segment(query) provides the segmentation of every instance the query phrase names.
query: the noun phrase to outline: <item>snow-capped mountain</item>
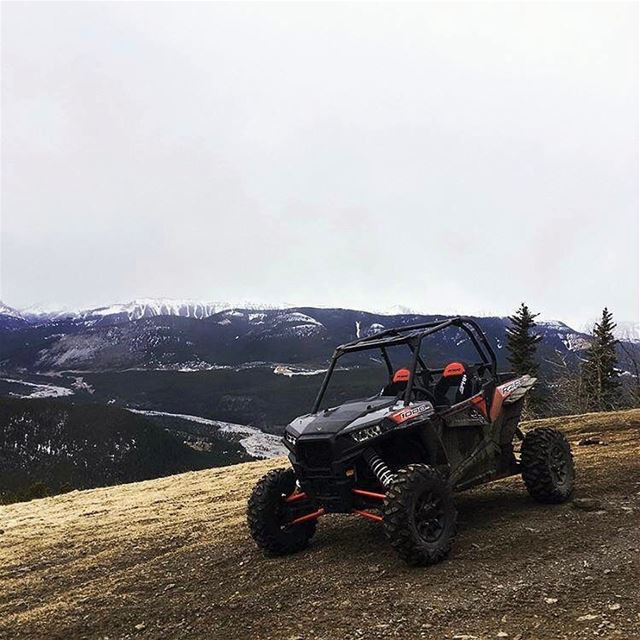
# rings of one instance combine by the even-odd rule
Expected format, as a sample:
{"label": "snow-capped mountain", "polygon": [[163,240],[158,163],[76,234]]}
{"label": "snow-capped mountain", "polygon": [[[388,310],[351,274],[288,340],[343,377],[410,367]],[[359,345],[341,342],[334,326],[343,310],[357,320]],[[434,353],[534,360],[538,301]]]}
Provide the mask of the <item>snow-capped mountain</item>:
{"label": "snow-capped mountain", "polygon": [[640,343],[640,323],[625,321],[618,321],[616,329],[616,336],[618,339],[634,343]]}
{"label": "snow-capped mountain", "polygon": [[128,303],[118,304],[90,309],[77,312],[77,317],[83,318],[117,316],[125,317],[129,320],[160,316],[175,316],[202,319],[210,316],[228,307],[226,303],[183,300],[157,299],[138,299]]}
{"label": "snow-capped mountain", "polygon": [[7,305],[0,301],[0,330],[13,330],[22,328],[28,324],[22,314],[16,309]]}
{"label": "snow-capped mountain", "polygon": [[[336,345],[374,333],[388,327],[442,319],[447,316],[406,313],[390,315],[345,309],[327,309],[246,304],[241,308],[225,302],[206,302],[186,300],[139,299],[132,302],[52,315],[42,314],[22,317],[14,309],[5,317],[11,336],[0,349],[0,368],[22,367],[32,371],[150,369],[192,370],[241,365],[258,361],[278,364],[307,365],[314,368],[327,359]],[[543,335],[542,351],[575,353],[587,347],[587,337],[560,322],[539,323],[538,331]],[[501,363],[506,364],[505,350],[507,318],[487,317],[478,320],[494,345]],[[437,336],[432,347],[439,356],[462,349],[458,357],[475,358],[465,336],[453,332]],[[16,328],[26,328],[26,332],[16,332]]]}
{"label": "snow-capped mountain", "polygon": [[589,345],[589,337],[585,334],[576,331],[564,323],[556,320],[550,320],[546,321],[541,321],[537,322],[536,330],[548,343],[555,339],[560,340],[569,352],[576,352],[586,349]]}
{"label": "snow-capped mountain", "polygon": [[294,306],[289,304],[266,305],[249,302],[208,301],[184,299],[156,298],[142,298],[124,303],[119,303],[103,306],[79,309],[57,308],[35,305],[26,309],[22,312],[22,316],[33,322],[40,323],[55,320],[69,319],[80,320],[98,320],[102,318],[107,318],[119,320],[134,320],[162,316],[173,316],[197,319],[203,319],[222,311],[234,308],[239,308],[255,310],[274,309],[278,308],[282,309]]}
{"label": "snow-capped mountain", "polygon": [[[135,369],[190,371],[242,366],[257,362],[300,366],[315,370],[325,363],[336,345],[394,326],[444,319],[449,316],[408,313],[391,315],[346,309],[331,309],[247,303],[236,305],[226,302],[147,298],[124,303],[74,311],[18,310],[2,304],[0,311],[0,369],[10,373],[18,369],[34,372],[45,372],[71,370],[94,371]],[[589,335],[576,331],[561,321],[547,320],[538,323],[536,330],[543,338],[539,348],[539,356],[543,369],[568,356],[573,366],[578,367],[582,353],[589,345]],[[476,357],[466,337],[453,331],[436,337],[429,347],[439,359],[450,356],[471,359]],[[504,368],[509,366],[506,350],[508,318],[484,317],[477,319],[495,348],[500,365]]]}
{"label": "snow-capped mountain", "polygon": [[0,315],[18,318],[22,318],[21,313],[17,310],[5,304],[0,300]]}

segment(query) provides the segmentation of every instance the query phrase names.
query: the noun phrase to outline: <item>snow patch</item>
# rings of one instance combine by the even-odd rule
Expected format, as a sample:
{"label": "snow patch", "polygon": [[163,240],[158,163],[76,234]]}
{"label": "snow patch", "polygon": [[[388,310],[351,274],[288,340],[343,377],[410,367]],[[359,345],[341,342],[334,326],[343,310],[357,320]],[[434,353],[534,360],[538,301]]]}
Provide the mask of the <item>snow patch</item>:
{"label": "snow patch", "polygon": [[95,390],[92,386],[84,381],[83,377],[75,377],[74,381],[70,386],[77,391],[84,391],[90,394],[94,394]]}
{"label": "snow patch", "polygon": [[552,330],[570,330],[569,326],[557,320],[546,320],[544,321],[536,321],[537,326],[542,328],[546,328]]}
{"label": "snow patch", "polygon": [[130,412],[143,415],[171,417],[208,425],[216,428],[218,433],[231,434],[245,450],[248,455],[255,458],[269,458],[287,455],[287,451],[282,442],[280,437],[265,433],[254,427],[210,419],[199,416],[187,414],[180,414],[151,410],[143,410],[128,408]]}
{"label": "snow patch", "polygon": [[322,374],[326,373],[326,369],[317,369],[313,370],[298,368],[291,368],[284,365],[278,365],[273,369],[273,373],[277,375],[281,375],[289,377],[298,376],[310,376]]}
{"label": "snow patch", "polygon": [[8,378],[0,378],[0,380],[10,383],[21,385],[35,389],[32,393],[26,395],[18,394],[11,394],[17,397],[26,398],[53,398],[74,395],[74,391],[71,389],[54,385],[32,383],[16,379]]}
{"label": "snow patch", "polygon": [[385,326],[379,323],[372,323],[367,331],[367,335],[369,336],[384,330]]}

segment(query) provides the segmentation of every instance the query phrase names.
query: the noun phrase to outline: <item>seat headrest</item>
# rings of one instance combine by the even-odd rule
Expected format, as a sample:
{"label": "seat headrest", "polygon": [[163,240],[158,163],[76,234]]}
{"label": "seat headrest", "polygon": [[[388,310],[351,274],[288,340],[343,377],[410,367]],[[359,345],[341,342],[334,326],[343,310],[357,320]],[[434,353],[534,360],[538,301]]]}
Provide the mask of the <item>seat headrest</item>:
{"label": "seat headrest", "polygon": [[464,364],[460,362],[450,362],[444,369],[442,374],[444,378],[456,376],[462,376],[466,371]]}
{"label": "seat headrest", "polygon": [[392,379],[394,383],[401,382],[408,382],[410,377],[410,373],[409,369],[402,368],[397,370],[394,374]]}

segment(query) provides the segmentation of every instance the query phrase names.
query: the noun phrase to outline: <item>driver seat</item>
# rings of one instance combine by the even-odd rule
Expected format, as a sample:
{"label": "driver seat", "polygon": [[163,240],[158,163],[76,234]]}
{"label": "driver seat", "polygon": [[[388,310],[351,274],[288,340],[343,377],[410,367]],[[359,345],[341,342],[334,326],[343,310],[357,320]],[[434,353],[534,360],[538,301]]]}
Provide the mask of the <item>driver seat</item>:
{"label": "driver seat", "polygon": [[473,384],[471,372],[469,366],[462,362],[457,361],[447,364],[443,371],[442,375],[434,387],[434,394],[437,406],[450,406],[458,403],[470,398],[473,394]]}
{"label": "driver seat", "polygon": [[386,385],[382,390],[380,394],[382,396],[397,396],[405,392],[410,376],[410,370],[405,368],[399,368],[394,374],[391,382]]}

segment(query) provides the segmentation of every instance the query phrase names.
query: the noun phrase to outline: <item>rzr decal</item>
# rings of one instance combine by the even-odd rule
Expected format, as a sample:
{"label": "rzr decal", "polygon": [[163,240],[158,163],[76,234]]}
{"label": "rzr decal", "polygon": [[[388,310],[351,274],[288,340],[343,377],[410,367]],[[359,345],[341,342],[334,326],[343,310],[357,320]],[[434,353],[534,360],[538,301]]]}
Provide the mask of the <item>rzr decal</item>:
{"label": "rzr decal", "polygon": [[506,397],[521,385],[521,378],[517,379],[512,381],[508,383],[502,385],[498,387],[503,396]]}
{"label": "rzr decal", "polygon": [[526,375],[515,379],[496,387],[491,405],[490,417],[491,421],[495,421],[500,414],[503,405],[512,394],[530,380],[535,381],[535,380]]}

